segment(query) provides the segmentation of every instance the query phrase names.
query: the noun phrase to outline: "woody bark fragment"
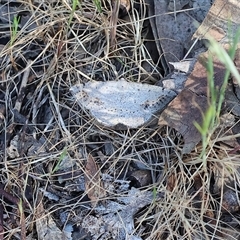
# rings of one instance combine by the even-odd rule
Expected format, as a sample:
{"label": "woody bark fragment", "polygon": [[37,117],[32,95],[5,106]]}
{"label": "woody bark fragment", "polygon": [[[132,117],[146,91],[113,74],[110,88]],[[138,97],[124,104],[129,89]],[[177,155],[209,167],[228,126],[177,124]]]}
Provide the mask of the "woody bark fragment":
{"label": "woody bark fragment", "polygon": [[[159,124],[160,128],[167,125],[177,130],[183,137],[184,143],[182,154],[189,153],[201,139],[201,135],[198,131],[194,125],[194,121],[202,125],[203,116],[209,106],[207,97],[208,91],[207,73],[205,65],[207,62],[208,56],[208,52],[203,54],[199,55],[198,60],[196,63],[192,72],[186,81],[183,91],[174,99],[162,113],[159,120]],[[225,71],[223,64],[216,59],[213,60],[214,68],[214,85],[220,89],[222,85]]]}

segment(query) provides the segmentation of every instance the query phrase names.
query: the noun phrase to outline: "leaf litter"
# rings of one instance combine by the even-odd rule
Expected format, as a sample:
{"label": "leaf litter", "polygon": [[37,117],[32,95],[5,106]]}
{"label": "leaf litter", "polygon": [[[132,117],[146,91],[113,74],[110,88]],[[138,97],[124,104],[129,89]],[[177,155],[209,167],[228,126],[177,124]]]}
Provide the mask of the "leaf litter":
{"label": "leaf litter", "polygon": [[[1,54],[0,92],[1,116],[0,134],[1,158],[1,179],[4,185],[3,199],[0,206],[1,232],[5,239],[40,239],[46,237],[68,239],[178,239],[237,239],[239,234],[238,200],[239,174],[238,143],[232,135],[232,126],[239,121],[238,116],[233,116],[228,110],[227,114],[235,119],[226,127],[226,117],[215,134],[215,138],[209,147],[207,172],[202,172],[199,156],[201,145],[196,143],[199,136],[194,130],[184,133],[165,126],[161,129],[156,125],[144,125],[153,115],[158,114],[156,108],[140,123],[130,122],[136,126],[132,129],[128,122],[124,122],[125,130],[100,126],[95,121],[97,117],[91,108],[82,100],[76,104],[68,90],[78,81],[82,89],[94,83],[103,86],[114,84],[116,79],[128,79],[124,86],[129,90],[130,82],[135,82],[132,89],[127,96],[144,99],[140,104],[146,104],[150,100],[156,104],[159,92],[152,101],[149,93],[134,94],[138,85],[143,85],[145,90],[154,85],[155,91],[166,92],[171,90],[162,89],[167,80],[173,90],[180,94],[167,106],[177,107],[173,115],[166,105],[162,116],[172,128],[172,119],[183,110],[184,104],[173,102],[186,90],[192,94],[187,104],[192,108],[179,123],[190,124],[191,119],[201,120],[192,103],[192,97],[198,97],[198,91],[206,93],[206,87],[193,80],[194,74],[207,74],[202,71],[197,72],[198,67],[202,70],[201,62],[196,61],[195,68],[186,73],[173,70],[169,61],[176,62],[184,59],[187,52],[194,58],[199,45],[191,48],[191,37],[195,30],[189,19],[194,18],[201,23],[210,6],[208,1],[141,1],[137,2],[123,1],[113,9],[107,2],[103,2],[101,9],[93,4],[93,1],[83,0],[75,10],[70,25],[67,21],[72,9],[71,2],[39,1],[29,2],[1,1],[0,19],[4,25],[0,34]],[[7,44],[11,39],[10,29],[13,19],[19,13],[21,17],[18,28],[19,32],[11,47]],[[19,212],[14,204],[8,201],[5,193],[23,201],[23,211]],[[194,150],[182,156],[182,150],[186,144],[191,142],[188,137],[193,139]],[[104,109],[109,109],[109,98],[104,100]],[[122,119],[110,124],[105,126],[115,126],[122,123]],[[63,159],[61,154],[67,150],[67,157]],[[124,109],[125,113],[132,113],[132,109]],[[5,10],[12,12],[7,14],[11,19],[6,18]],[[167,79],[162,78],[170,73],[171,77]],[[104,190],[104,194],[99,194],[99,189]],[[186,24],[192,28],[187,32]],[[218,8],[219,0],[213,5]],[[197,104],[200,105],[201,99],[197,98]],[[235,0],[226,3],[236,4]],[[137,105],[139,112],[144,110]],[[158,8],[162,3],[165,8]],[[179,39],[185,43],[181,46]],[[115,86],[114,90],[120,90]]]}
{"label": "leaf litter", "polygon": [[[181,133],[184,139],[183,153],[189,153],[201,139],[201,135],[193,124],[195,121],[202,125],[202,119],[203,115],[206,111],[208,106],[208,102],[207,98],[208,90],[207,73],[205,64],[207,61],[207,55],[202,54],[198,57],[198,61],[196,63],[192,72],[186,80],[184,88],[180,93],[168,106],[161,115],[159,119],[159,126],[168,125],[172,127]],[[219,89],[222,85],[225,71],[225,67],[216,59],[214,62],[214,80],[215,84]]]}
{"label": "leaf litter", "polygon": [[100,172],[98,167],[94,159],[91,155],[89,155],[87,161],[85,168],[85,187],[88,197],[91,201],[92,205],[95,206],[100,199],[105,197],[106,195],[105,191],[102,185],[100,177]]}

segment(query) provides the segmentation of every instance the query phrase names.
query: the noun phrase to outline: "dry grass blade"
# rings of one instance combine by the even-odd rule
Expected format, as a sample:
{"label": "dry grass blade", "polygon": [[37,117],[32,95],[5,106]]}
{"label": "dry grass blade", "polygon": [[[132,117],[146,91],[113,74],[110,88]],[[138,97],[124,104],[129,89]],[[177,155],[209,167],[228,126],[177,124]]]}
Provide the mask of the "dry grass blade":
{"label": "dry grass blade", "polygon": [[110,24],[111,28],[110,33],[109,39],[110,37],[110,49],[113,50],[114,50],[116,43],[116,37],[117,23],[119,11],[120,3],[120,1],[114,1],[113,4],[112,12],[111,15]]}

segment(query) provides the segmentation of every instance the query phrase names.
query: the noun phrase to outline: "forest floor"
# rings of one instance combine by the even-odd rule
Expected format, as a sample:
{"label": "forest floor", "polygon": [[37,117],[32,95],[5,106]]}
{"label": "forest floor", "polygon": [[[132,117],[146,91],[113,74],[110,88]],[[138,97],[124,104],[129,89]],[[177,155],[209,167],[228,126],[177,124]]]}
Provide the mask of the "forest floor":
{"label": "forest floor", "polygon": [[[240,239],[239,191],[240,187],[239,160],[239,115],[238,88],[233,88],[230,81],[227,96],[232,108],[226,107],[226,101],[220,119],[219,125],[211,135],[205,152],[206,160],[202,156],[203,144],[198,139],[200,135],[191,132],[185,135],[175,127],[161,126],[156,122],[141,123],[133,113],[141,111],[142,103],[137,101],[144,95],[146,107],[164,104],[161,110],[167,109],[168,103],[183,90],[186,79],[193,79],[193,74],[198,71],[194,65],[198,59],[196,54],[207,50],[200,40],[196,46],[192,40],[187,43],[198,27],[189,23],[189,18],[198,17],[199,11],[194,12],[195,1],[180,1],[182,5],[171,5],[176,1],[159,1],[159,5],[168,2],[168,19],[162,19],[162,26],[155,18],[162,16],[153,1],[142,0],[138,1],[125,0],[115,1],[86,0],[60,1],[3,1],[0,4],[0,154],[1,169],[0,239],[52,239],[94,240],[187,239]],[[114,81],[115,90],[109,89],[100,95],[94,95],[97,88],[88,82],[99,81],[106,90],[107,82]],[[191,65],[188,70],[177,71],[169,62],[180,62],[184,57],[188,53],[189,63],[183,62],[181,66]],[[199,24],[205,19],[213,1],[203,1],[203,10],[198,20]],[[180,39],[181,44],[175,40],[158,46],[158,38],[169,39],[168,33]],[[195,112],[193,101],[189,112],[182,112],[182,104],[178,107],[186,119],[191,119]],[[156,99],[156,103],[146,93],[156,89],[163,92]],[[89,92],[89,96],[79,94],[72,90],[77,84]],[[183,153],[187,140],[191,146],[191,151]],[[133,98],[134,106],[124,106]],[[100,109],[103,115],[98,118]],[[189,51],[193,45],[194,53]],[[202,77],[207,79],[206,71]],[[178,79],[185,79],[180,84]],[[178,29],[178,36],[174,31]],[[155,119],[160,117],[156,114]]]}

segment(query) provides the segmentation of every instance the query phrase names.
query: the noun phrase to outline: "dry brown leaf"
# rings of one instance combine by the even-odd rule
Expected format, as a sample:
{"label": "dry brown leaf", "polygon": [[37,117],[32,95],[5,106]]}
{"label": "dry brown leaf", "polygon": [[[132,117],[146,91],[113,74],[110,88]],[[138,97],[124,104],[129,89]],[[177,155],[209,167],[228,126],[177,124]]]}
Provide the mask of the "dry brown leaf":
{"label": "dry brown leaf", "polygon": [[[240,16],[239,12],[240,6],[240,1],[238,0],[215,0],[206,17],[194,35],[193,38],[208,38],[208,35],[209,36],[213,37],[216,41],[220,42],[228,40],[225,38],[229,37],[229,33],[234,33],[236,32],[238,27],[239,27],[240,21]],[[231,29],[228,28],[230,27]],[[230,35],[231,38],[231,34]]]}
{"label": "dry brown leaf", "polygon": [[177,179],[177,174],[176,172],[172,172],[167,179],[166,189],[170,192],[173,192],[174,188],[176,187],[178,182]]}
{"label": "dry brown leaf", "polygon": [[[183,135],[184,140],[183,153],[189,153],[201,139],[201,135],[196,128],[193,123],[196,122],[202,125],[202,119],[203,115],[206,111],[208,106],[207,91],[208,84],[207,83],[207,74],[205,66],[204,66],[207,61],[207,52],[199,56],[197,61],[192,72],[186,81],[184,90],[174,99],[162,113],[160,117],[159,122],[160,127],[167,125],[173,128]],[[215,86],[220,88],[222,84],[225,71],[224,66],[216,59],[214,59],[214,78]]]}
{"label": "dry brown leaf", "polygon": [[92,155],[90,153],[87,160],[87,163],[85,169],[85,184],[86,192],[88,196],[91,201],[92,205],[96,205],[96,204],[99,200],[101,198],[105,197],[105,191],[102,186],[100,176],[100,171]]}
{"label": "dry brown leaf", "polygon": [[[184,139],[183,153],[189,153],[201,139],[201,135],[193,124],[195,122],[202,124],[202,118],[208,107],[207,90],[207,74],[204,63],[207,62],[208,54],[207,52],[198,57],[198,60],[194,67],[193,71],[186,81],[184,90],[171,102],[166,110],[162,114],[159,121],[159,126],[167,125],[175,129],[181,133]],[[213,37],[217,41],[221,42],[226,40],[229,32],[229,20],[231,20],[231,32],[235,32],[240,23],[239,11],[240,7],[240,2],[235,0],[216,0],[207,15],[202,24],[194,35],[193,37],[206,38],[206,35]],[[216,87],[221,87],[225,71],[225,67],[216,59],[214,59],[214,79]],[[224,46],[226,49],[227,45]]]}

